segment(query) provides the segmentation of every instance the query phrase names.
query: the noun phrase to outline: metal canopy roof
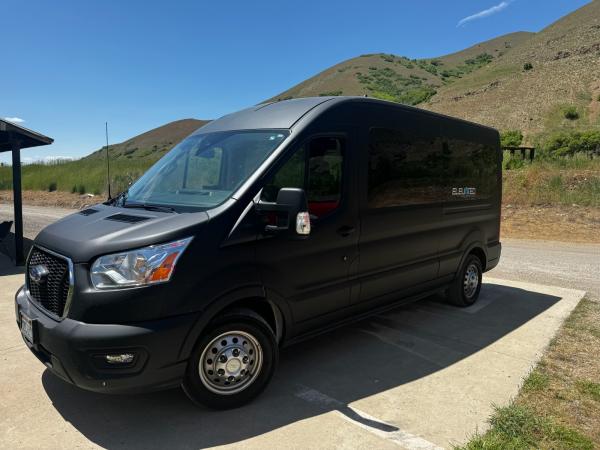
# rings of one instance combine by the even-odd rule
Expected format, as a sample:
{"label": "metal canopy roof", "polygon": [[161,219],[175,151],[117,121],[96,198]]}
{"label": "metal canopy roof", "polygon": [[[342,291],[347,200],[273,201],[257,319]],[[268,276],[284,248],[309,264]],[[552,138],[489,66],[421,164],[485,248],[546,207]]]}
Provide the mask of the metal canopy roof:
{"label": "metal canopy roof", "polygon": [[0,152],[11,151],[15,142],[18,142],[20,149],[26,148],[52,144],[54,140],[53,139],[0,118]]}

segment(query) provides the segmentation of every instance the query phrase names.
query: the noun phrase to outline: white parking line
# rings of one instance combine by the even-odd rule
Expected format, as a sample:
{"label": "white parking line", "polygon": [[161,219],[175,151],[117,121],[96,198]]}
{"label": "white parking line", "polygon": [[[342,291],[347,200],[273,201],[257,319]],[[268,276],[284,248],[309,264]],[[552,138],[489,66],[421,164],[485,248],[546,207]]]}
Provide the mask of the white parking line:
{"label": "white parking line", "polygon": [[444,449],[420,437],[401,430],[396,427],[355,408],[350,406],[316,390],[301,385],[295,395],[295,396],[308,402],[317,404],[323,407],[334,408],[336,413],[343,419],[350,423],[359,427],[379,437],[390,441],[409,450],[442,450]]}

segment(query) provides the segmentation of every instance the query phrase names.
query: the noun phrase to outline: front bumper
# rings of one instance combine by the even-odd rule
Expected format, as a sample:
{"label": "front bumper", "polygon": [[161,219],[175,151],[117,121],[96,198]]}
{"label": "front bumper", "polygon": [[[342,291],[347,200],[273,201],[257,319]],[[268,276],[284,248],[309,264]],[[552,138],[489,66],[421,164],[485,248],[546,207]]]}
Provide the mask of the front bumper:
{"label": "front bumper", "polygon": [[[187,361],[187,355],[179,355],[183,344],[197,318],[197,314],[191,314],[154,321],[150,321],[125,325],[101,324],[89,324],[66,318],[59,321],[49,316],[29,299],[25,289],[21,288],[15,295],[15,308],[17,323],[20,327],[21,313],[32,319],[34,331],[34,342],[23,339],[34,355],[56,375],[66,381],[86,390],[108,393],[129,393],[165,389],[178,386],[185,372]],[[118,366],[108,364],[105,360],[105,354],[134,353],[136,358],[129,364]]]}

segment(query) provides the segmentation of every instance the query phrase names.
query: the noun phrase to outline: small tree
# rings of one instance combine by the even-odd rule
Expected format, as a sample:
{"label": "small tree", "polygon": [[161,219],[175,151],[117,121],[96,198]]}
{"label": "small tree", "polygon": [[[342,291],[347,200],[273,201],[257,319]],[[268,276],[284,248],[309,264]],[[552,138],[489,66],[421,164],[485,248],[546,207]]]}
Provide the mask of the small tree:
{"label": "small tree", "polygon": [[575,120],[579,119],[579,112],[578,112],[576,107],[574,106],[569,106],[564,109],[563,114],[564,112],[564,117],[569,120]]}
{"label": "small tree", "polygon": [[75,192],[76,194],[78,190],[77,189],[77,185],[73,185],[72,190],[71,188],[71,193],[75,194]]}
{"label": "small tree", "polygon": [[54,181],[49,183],[48,190],[49,192],[53,192],[57,190],[57,183]]}
{"label": "small tree", "polygon": [[81,195],[84,195],[86,192],[86,190],[84,185],[80,185],[78,189],[78,193]]}
{"label": "small tree", "polygon": [[526,63],[525,63],[523,67],[524,71],[529,71],[533,69],[533,67],[532,63],[528,62]]}
{"label": "small tree", "polygon": [[519,147],[523,140],[523,133],[519,130],[508,130],[501,133],[501,143],[502,147]]}

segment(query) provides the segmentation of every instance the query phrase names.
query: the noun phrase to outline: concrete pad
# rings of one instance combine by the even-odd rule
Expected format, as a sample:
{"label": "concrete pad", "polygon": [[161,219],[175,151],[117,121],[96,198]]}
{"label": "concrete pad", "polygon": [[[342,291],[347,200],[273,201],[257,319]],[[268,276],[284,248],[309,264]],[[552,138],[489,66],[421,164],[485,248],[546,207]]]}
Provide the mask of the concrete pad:
{"label": "concrete pad", "polygon": [[580,291],[487,279],[479,303],[471,308],[461,309],[448,306],[438,298],[432,298],[378,315],[286,349],[282,352],[280,366],[271,385],[261,397],[251,404],[237,410],[216,412],[195,408],[180,390],[132,396],[106,396],[80,390],[54,377],[25,347],[15,323],[13,301],[14,292],[23,283],[23,275],[0,276],[0,447],[21,448],[107,448],[126,447],[149,448],[201,448],[225,445],[242,448],[436,448],[462,442],[478,429],[484,430],[493,404],[505,405],[517,393],[521,382],[564,320],[584,294]]}

